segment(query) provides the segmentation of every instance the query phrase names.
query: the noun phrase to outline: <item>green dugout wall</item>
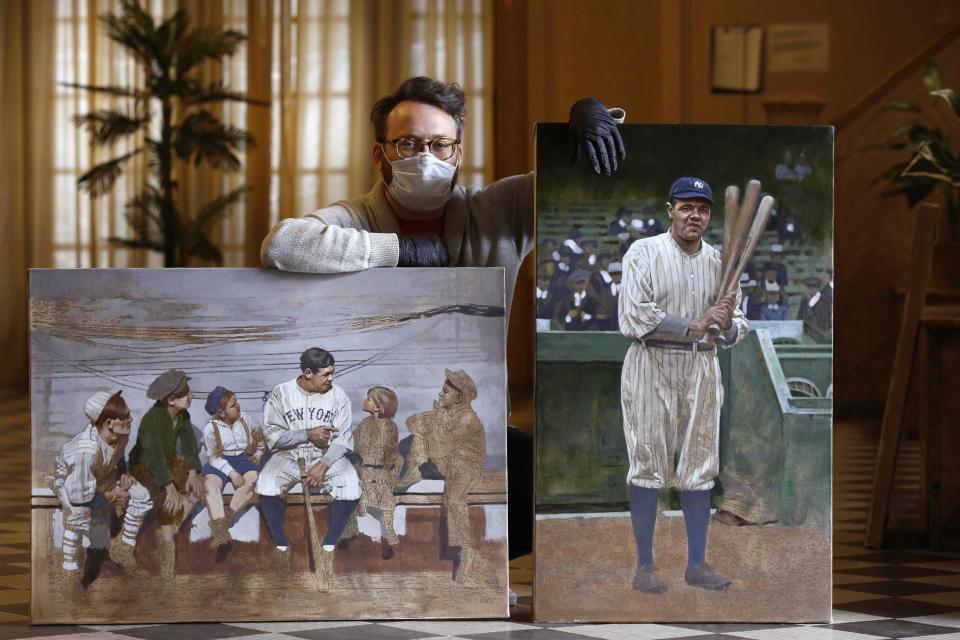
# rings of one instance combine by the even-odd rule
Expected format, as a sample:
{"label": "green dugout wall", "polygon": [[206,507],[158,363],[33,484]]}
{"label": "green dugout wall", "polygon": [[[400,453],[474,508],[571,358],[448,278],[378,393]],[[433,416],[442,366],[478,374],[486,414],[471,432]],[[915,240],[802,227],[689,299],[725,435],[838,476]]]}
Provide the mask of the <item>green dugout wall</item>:
{"label": "green dugout wall", "polygon": [[[725,397],[721,420],[721,474],[713,503],[722,507],[726,484],[732,488],[734,477],[773,519],[787,525],[801,525],[830,530],[832,459],[832,398],[826,396],[832,380],[832,350],[830,344],[773,345],[766,330],[753,331],[735,348],[719,350]],[[615,332],[538,332],[537,337],[536,431],[536,505],[539,513],[565,513],[621,511],[628,509],[627,464],[620,406],[620,371],[630,340]],[[808,396],[816,389],[822,397]]]}

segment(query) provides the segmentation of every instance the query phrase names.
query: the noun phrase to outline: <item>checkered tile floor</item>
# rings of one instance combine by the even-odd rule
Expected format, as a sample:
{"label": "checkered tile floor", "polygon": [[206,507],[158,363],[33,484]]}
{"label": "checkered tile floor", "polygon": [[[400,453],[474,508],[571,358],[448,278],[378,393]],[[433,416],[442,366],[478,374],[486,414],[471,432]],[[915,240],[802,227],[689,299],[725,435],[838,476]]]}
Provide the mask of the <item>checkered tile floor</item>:
{"label": "checkered tile floor", "polygon": [[246,640],[369,640],[461,639],[480,640],[570,640],[589,638],[608,640],[668,640],[676,637],[691,640],[870,640],[881,638],[960,640],[960,554],[923,551],[868,551],[861,546],[876,448],[875,438],[864,424],[838,423],[836,427],[834,622],[828,625],[727,624],[540,624],[531,622],[532,568],[530,555],[511,562],[511,586],[520,598],[510,620],[494,621],[312,622],[99,626],[29,626],[30,575],[29,470],[29,417],[25,393],[0,389],[0,638],[43,638],[47,640],[164,640],[174,634],[179,640],[217,640],[236,637]]}

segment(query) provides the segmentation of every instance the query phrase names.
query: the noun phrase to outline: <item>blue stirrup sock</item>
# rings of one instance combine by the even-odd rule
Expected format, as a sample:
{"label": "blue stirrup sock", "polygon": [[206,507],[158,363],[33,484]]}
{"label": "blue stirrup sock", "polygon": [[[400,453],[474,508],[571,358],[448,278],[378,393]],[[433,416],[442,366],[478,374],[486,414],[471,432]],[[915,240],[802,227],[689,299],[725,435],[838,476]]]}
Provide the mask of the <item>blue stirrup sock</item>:
{"label": "blue stirrup sock", "polygon": [[286,499],[282,496],[265,496],[261,495],[259,498],[259,504],[269,531],[276,547],[288,547],[289,543],[286,536],[284,528],[284,523],[286,507]]}
{"label": "blue stirrup sock", "polygon": [[632,527],[637,549],[637,566],[653,565],[653,539],[656,521],[659,490],[651,488],[647,488],[630,485],[630,492],[629,496]]}
{"label": "blue stirrup sock", "polygon": [[699,490],[697,491],[681,491],[680,496],[681,506],[684,517],[688,548],[688,566],[692,567],[705,562],[705,554],[710,511],[710,490]]}
{"label": "blue stirrup sock", "polygon": [[322,545],[333,545],[337,543],[350,518],[359,502],[359,499],[355,500],[334,500],[330,506],[330,518],[329,527],[322,541]]}

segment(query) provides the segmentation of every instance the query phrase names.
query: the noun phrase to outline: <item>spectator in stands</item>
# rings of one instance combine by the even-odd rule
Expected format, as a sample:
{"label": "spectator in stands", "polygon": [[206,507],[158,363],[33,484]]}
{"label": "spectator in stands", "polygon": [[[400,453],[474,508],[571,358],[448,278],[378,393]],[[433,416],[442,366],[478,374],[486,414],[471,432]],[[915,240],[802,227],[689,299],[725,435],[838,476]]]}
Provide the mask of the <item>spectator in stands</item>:
{"label": "spectator in stands", "polygon": [[776,282],[781,288],[786,287],[789,283],[788,271],[787,267],[783,262],[783,246],[780,244],[772,244],[771,249],[770,260],[763,265],[764,272],[773,268],[776,272]]}
{"label": "spectator in stands", "polygon": [[769,281],[766,285],[765,301],[761,308],[760,319],[767,321],[780,321],[789,319],[789,312],[786,304],[781,304],[780,299],[781,290],[779,285],[775,282],[771,283]]}
{"label": "spectator in stands", "polygon": [[612,280],[609,273],[609,267],[612,260],[612,255],[608,252],[603,252],[598,256],[596,269],[591,276],[589,284],[589,289],[597,296],[602,289],[607,287]]}
{"label": "spectator in stands", "polygon": [[757,286],[756,280],[743,273],[740,280],[740,285],[742,293],[741,309],[748,320],[760,320],[760,309],[761,303],[757,298],[756,292]]}
{"label": "spectator in stands", "polygon": [[825,272],[828,278],[828,281],[821,291],[824,297],[826,297],[830,302],[832,307],[834,300],[834,272],[833,268],[827,268]]}
{"label": "spectator in stands", "polygon": [[[762,286],[764,292],[769,290],[772,285],[777,285],[777,289],[779,292],[779,299],[780,303],[785,305],[787,304],[786,293],[780,286],[776,279],[777,271],[773,267],[764,269],[763,288]],[[760,302],[765,302],[765,292],[763,298]]]}
{"label": "spectator in stands", "polygon": [[556,267],[549,288],[554,296],[558,299],[562,300],[566,298],[571,289],[569,278],[574,271],[571,267],[571,262],[573,258],[572,251],[565,245],[558,250],[559,260],[555,263]]}
{"label": "spectator in stands", "polygon": [[618,299],[621,287],[622,267],[621,262],[610,263],[609,270],[610,283],[597,292],[598,304],[596,330],[609,331],[618,331]]}
{"label": "spectator in stands", "polygon": [[802,151],[800,154],[799,159],[793,170],[796,175],[796,179],[798,182],[802,181],[813,172],[812,167],[807,164],[806,154]]}
{"label": "spectator in stands", "polygon": [[655,209],[651,206],[646,206],[643,210],[643,223],[646,237],[656,236],[662,234],[664,230],[659,220],[656,219],[655,214]]}
{"label": "spectator in stands", "polygon": [[547,237],[542,240],[539,246],[537,254],[538,260],[551,259],[555,262],[559,262],[559,254],[557,251],[557,247],[558,243],[556,239],[551,237]]}
{"label": "spectator in stands", "polygon": [[778,238],[781,245],[789,242],[790,246],[797,244],[801,245],[804,243],[802,230],[797,217],[792,211],[788,210],[784,212],[783,220],[778,229]]}
{"label": "spectator in stands", "polygon": [[632,214],[631,210],[625,207],[621,207],[616,213],[616,217],[614,221],[610,223],[605,235],[610,236],[616,236],[622,233],[626,233],[632,220]]}
{"label": "spectator in stands", "polygon": [[564,242],[564,246],[568,247],[572,253],[571,266],[575,268],[578,264],[583,251],[581,245],[581,243],[583,236],[581,229],[577,227],[572,227],[568,233],[568,237]]}
{"label": "spectator in stands", "polygon": [[537,331],[546,331],[552,328],[552,323],[556,317],[558,299],[551,290],[550,284],[556,264],[549,260],[544,260],[539,263],[537,268],[536,291],[537,306],[536,325]]}
{"label": "spectator in stands", "polygon": [[775,167],[775,178],[779,180],[797,181],[797,174],[793,166],[792,151],[788,149],[784,153],[783,161]]}
{"label": "spectator in stands", "polygon": [[644,237],[645,231],[641,221],[634,221],[634,223],[640,222],[640,225],[632,224],[626,237],[621,237],[622,241],[619,247],[621,258],[635,241]]}
{"label": "spectator in stands", "polygon": [[597,299],[587,292],[587,284],[590,276],[585,270],[579,269],[570,278],[572,290],[562,303],[558,314],[565,330],[572,331],[581,331],[595,329],[597,306]]}
{"label": "spectator in stands", "polygon": [[816,277],[810,277],[803,280],[808,292],[802,297],[796,319],[811,323],[825,331],[830,331],[832,327],[832,304],[820,291],[822,281]]}
{"label": "spectator in stands", "polygon": [[597,258],[596,252],[598,244],[596,240],[590,239],[583,239],[580,244],[580,246],[583,252],[578,261],[578,266],[583,269],[592,271],[596,268]]}

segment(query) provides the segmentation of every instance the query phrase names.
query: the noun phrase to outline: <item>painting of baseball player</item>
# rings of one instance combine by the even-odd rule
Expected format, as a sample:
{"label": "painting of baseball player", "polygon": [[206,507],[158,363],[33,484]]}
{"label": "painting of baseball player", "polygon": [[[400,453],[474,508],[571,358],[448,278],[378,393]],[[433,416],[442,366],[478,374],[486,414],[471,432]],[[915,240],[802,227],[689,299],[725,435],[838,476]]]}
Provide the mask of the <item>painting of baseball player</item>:
{"label": "painting of baseball player", "polygon": [[448,535],[447,546],[459,548],[459,556],[453,578],[460,583],[466,580],[476,559],[471,540],[467,497],[477,482],[486,459],[486,446],[483,426],[471,405],[477,394],[475,383],[466,372],[445,370],[445,380],[432,410],[410,416],[405,423],[413,437],[407,459],[407,469],[400,481],[399,485],[410,485],[422,479],[420,465],[432,460],[444,479],[442,503],[446,515]]}
{"label": "painting of baseball player", "polygon": [[157,561],[161,578],[172,581],[175,575],[176,555],[175,534],[178,527],[203,494],[199,448],[192,426],[188,410],[194,398],[187,381],[191,380],[182,370],[168,370],[156,378],[147,389],[146,396],[156,402],[141,419],[135,446],[130,453],[131,474],[146,487],[157,509],[158,530],[157,535]]}
{"label": "painting of baseball player", "polygon": [[[128,406],[118,391],[97,391],[85,402],[84,413],[89,422],[83,430],[62,446],[55,460],[54,491],[64,508],[63,569],[76,576],[82,563],[84,569],[79,583],[86,588],[98,577],[101,566],[108,557],[127,571],[137,570],[134,554],[137,535],[145,516],[152,506],[148,491],[127,472],[125,449],[131,429],[132,418]],[[118,508],[123,509],[123,524],[121,534],[111,540],[111,525]],[[85,536],[89,539],[85,561],[81,563],[82,541]]]}
{"label": "painting of baseball player", "polygon": [[619,297],[619,328],[624,335],[634,339],[624,359],[621,382],[621,398],[628,457],[629,505],[638,558],[632,588],[643,593],[662,594],[668,587],[658,576],[652,552],[660,488],[678,487],[687,536],[688,555],[685,583],[708,590],[726,590],[732,582],[705,562],[710,505],[710,491],[719,472],[719,427],[722,391],[716,347],[702,338],[712,322],[721,326],[727,346],[743,339],[749,329],[739,305],[740,290],[713,301],[720,279],[721,257],[717,250],[700,240],[709,225],[713,199],[711,187],[699,178],[685,177],[677,179],[670,188],[666,209],[671,222],[669,232],[634,242],[623,258],[623,288]]}
{"label": "painting of baseball player", "polygon": [[393,420],[398,406],[397,395],[393,390],[382,386],[376,386],[369,389],[362,407],[370,415],[359,423],[354,431],[355,453],[362,457],[357,467],[362,487],[361,500],[344,533],[340,545],[345,547],[349,542],[349,537],[359,534],[357,517],[369,512],[381,518],[383,535],[381,541],[383,559],[388,560],[395,556],[394,546],[400,543],[394,528],[394,513],[396,506],[394,491],[403,463],[398,447],[398,427]]}
{"label": "painting of baseball player", "polygon": [[300,460],[307,471],[304,491],[322,486],[331,496],[329,527],[322,541],[321,560],[324,564],[323,571],[330,576],[335,546],[356,507],[362,493],[358,474],[346,454],[354,449],[351,403],[345,391],[334,383],[335,361],[333,355],[324,349],[314,347],[303,352],[300,359],[301,374],[296,378],[278,385],[269,393],[264,410],[264,434],[272,455],[264,466],[256,485],[260,506],[275,546],[274,556],[277,571],[289,572],[289,543],[284,528],[287,491],[301,481]]}
{"label": "painting of baseball player", "polygon": [[[233,391],[217,386],[208,396],[204,406],[211,418],[203,428],[203,445],[207,460],[201,470],[205,492],[205,499],[210,517],[211,544],[217,548],[215,562],[222,562],[232,548],[229,528],[236,515],[255,497],[254,488],[262,468],[261,461],[266,451],[266,446],[262,431],[249,415],[241,411],[237,396]],[[224,487],[227,483],[232,484],[234,491],[228,506],[224,507],[222,493]]]}

